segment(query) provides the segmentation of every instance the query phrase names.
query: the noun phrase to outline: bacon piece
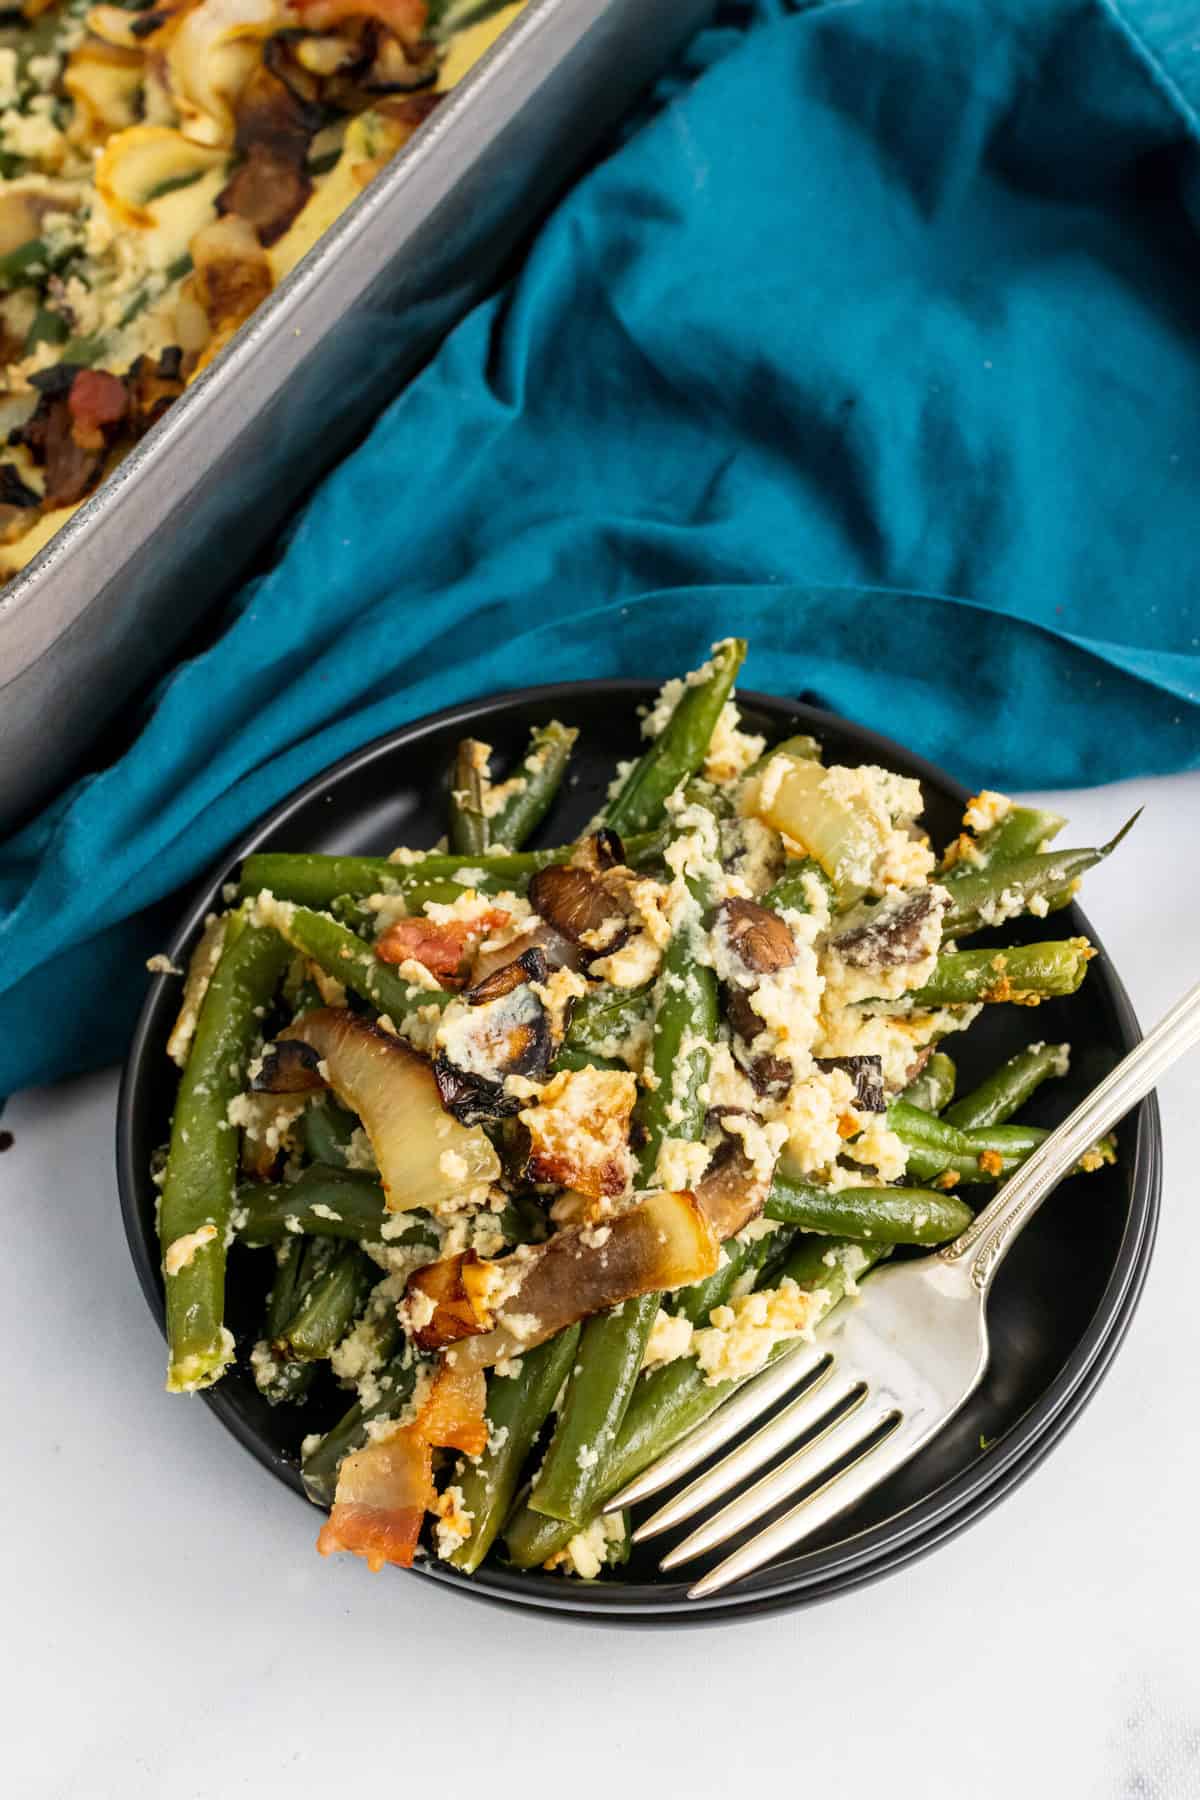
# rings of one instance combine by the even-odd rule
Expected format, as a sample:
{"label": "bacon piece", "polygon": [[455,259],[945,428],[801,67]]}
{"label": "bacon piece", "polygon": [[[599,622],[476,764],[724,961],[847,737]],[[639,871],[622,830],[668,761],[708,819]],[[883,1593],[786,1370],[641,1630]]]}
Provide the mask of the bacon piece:
{"label": "bacon piece", "polygon": [[432,1448],[452,1448],[477,1457],[487,1446],[488,1428],[485,1415],[486,1379],[482,1370],[462,1368],[443,1358],[417,1419],[346,1458],[339,1469],[335,1501],[330,1518],[318,1536],[317,1547],[322,1556],[345,1550],[362,1557],[374,1572],[389,1563],[404,1567],[412,1566],[425,1514],[435,1502]]}
{"label": "bacon piece", "polygon": [[426,967],[446,989],[460,989],[466,980],[463,966],[469,948],[493,931],[506,926],[511,915],[500,909],[490,909],[474,921],[453,920],[439,923],[422,917],[401,919],[387,929],[376,942],[375,952],[378,959],[390,965],[412,959]]}
{"label": "bacon piece", "polygon": [[120,423],[128,411],[129,399],[124,382],[115,375],[98,369],[82,368],[76,375],[68,394],[67,403],[72,421],[72,434],[77,445],[82,449],[90,451],[101,450],[106,446],[112,427]]}
{"label": "bacon piece", "polygon": [[415,41],[424,35],[427,17],[427,0],[294,0],[294,9],[307,29],[325,30],[346,19],[359,18],[376,19],[399,37]]}

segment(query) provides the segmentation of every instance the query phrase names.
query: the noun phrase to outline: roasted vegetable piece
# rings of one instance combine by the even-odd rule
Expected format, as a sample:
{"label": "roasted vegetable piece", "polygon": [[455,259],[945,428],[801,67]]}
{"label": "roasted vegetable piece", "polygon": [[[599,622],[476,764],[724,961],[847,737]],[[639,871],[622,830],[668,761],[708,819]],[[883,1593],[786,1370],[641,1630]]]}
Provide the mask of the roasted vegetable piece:
{"label": "roasted vegetable piece", "polygon": [[939,1114],[948,1106],[954,1095],[957,1076],[956,1066],[949,1056],[936,1051],[929,1055],[920,1071],[898,1097],[927,1113]]}
{"label": "roasted vegetable piece", "polygon": [[[701,1280],[714,1270],[720,1249],[708,1220],[692,1194],[653,1194],[603,1224],[564,1226],[543,1244],[523,1247],[510,1258],[483,1264],[468,1255],[443,1259],[416,1270],[408,1281],[407,1301],[423,1296],[426,1304],[413,1309],[417,1316],[434,1306],[426,1322],[413,1330],[420,1347],[438,1347],[478,1331],[455,1352],[462,1366],[485,1367],[543,1341],[567,1326],[632,1297]],[[498,1282],[502,1301],[490,1298]]]}
{"label": "roasted vegetable piece", "polygon": [[589,959],[609,954],[619,948],[631,934],[632,924],[619,891],[606,884],[602,876],[582,867],[554,866],[536,873],[529,883],[529,900],[534,909],[556,932],[585,951]]}
{"label": "roasted vegetable piece", "polygon": [[634,765],[605,811],[605,824],[624,835],[645,830],[659,823],[666,798],[701,768],[720,713],[730,695],[747,649],[744,640],[728,639],[714,646],[708,669],[690,678],[668,721],[648,749]]}
{"label": "roasted vegetable piece", "polygon": [[276,1357],[271,1350],[272,1343],[284,1330],[296,1311],[304,1294],[327,1265],[333,1253],[332,1246],[322,1246],[319,1262],[311,1254],[317,1247],[294,1235],[279,1245],[275,1276],[268,1295],[263,1337],[251,1357],[251,1368],[256,1387],[271,1405],[298,1401],[306,1395],[315,1373],[315,1366]]}
{"label": "roasted vegetable piece", "polygon": [[963,863],[942,878],[943,890],[950,895],[950,905],[943,918],[943,933],[947,938],[962,937],[989,925],[996,925],[1031,910],[1036,903],[1069,896],[1077,886],[1081,876],[1113,853],[1140,816],[1140,808],[1108,843],[1097,848],[1067,849],[994,862],[982,870]]}
{"label": "roasted vegetable piece", "polygon": [[397,1236],[392,1228],[395,1220],[385,1207],[383,1192],[377,1180],[366,1173],[316,1164],[308,1166],[296,1181],[276,1184],[246,1183],[239,1189],[234,1221],[238,1239],[251,1244],[279,1243],[290,1233],[342,1238],[357,1242],[378,1242],[384,1226],[389,1225],[389,1244],[426,1243],[435,1248],[439,1240],[431,1224],[418,1217]]}
{"label": "roasted vegetable piece", "polygon": [[396,1418],[412,1393],[421,1363],[407,1345],[403,1350],[391,1358],[378,1376],[378,1395],[368,1407],[359,1401],[349,1408],[336,1425],[309,1449],[302,1462],[301,1473],[306,1493],[315,1504],[326,1507],[333,1504],[338,1471],[344,1459],[366,1442],[368,1425],[377,1420]]}
{"label": "roasted vegetable piece", "polygon": [[1048,810],[1012,805],[996,823],[977,835],[966,830],[950,845],[939,866],[941,874],[958,867],[982,868],[998,861],[1012,860],[1042,852],[1067,823],[1063,816]]}
{"label": "roasted vegetable piece", "polygon": [[315,1048],[328,1073],[328,1081],[338,1099],[358,1114],[376,1157],[389,1211],[398,1212],[420,1207],[433,1211],[463,1192],[482,1191],[500,1175],[499,1157],[480,1127],[465,1127],[443,1109],[431,1065],[406,1044],[344,1009],[332,1008],[306,1013],[280,1038],[297,1038]]}
{"label": "roasted vegetable piece", "polygon": [[259,1010],[268,1004],[288,961],[285,947],[275,933],[247,925],[241,913],[228,921],[224,948],[200,1007],[194,1040],[179,1084],[159,1216],[159,1232],[164,1261],[169,1390],[190,1391],[215,1381],[233,1357],[233,1339],[224,1324],[225,1244],[237,1173],[237,1134],[228,1128],[227,1107],[241,1089],[246,1064],[259,1026]]}

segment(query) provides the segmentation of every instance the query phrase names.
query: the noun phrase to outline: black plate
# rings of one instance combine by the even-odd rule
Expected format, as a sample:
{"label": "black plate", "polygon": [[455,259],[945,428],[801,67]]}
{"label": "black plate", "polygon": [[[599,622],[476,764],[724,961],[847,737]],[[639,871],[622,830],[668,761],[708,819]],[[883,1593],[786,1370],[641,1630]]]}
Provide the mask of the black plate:
{"label": "black plate", "polygon": [[[1152,1097],[1122,1126],[1118,1166],[1066,1185],[1022,1235],[997,1278],[990,1304],[991,1365],[983,1385],[937,1442],[820,1537],[806,1554],[775,1564],[710,1602],[686,1602],[684,1583],[656,1575],[654,1554],[639,1551],[621,1577],[590,1584],[488,1566],[470,1579],[425,1558],[416,1565],[431,1577],[468,1594],[607,1622],[712,1622],[819,1600],[896,1568],[982,1514],[1028,1473],[1075,1418],[1110,1363],[1136,1305],[1153,1245],[1160,1194],[1160,1131]],[[431,845],[443,830],[447,772],[457,739],[468,733],[493,743],[504,758],[522,749],[530,726],[556,716],[582,728],[573,777],[543,829],[543,842],[564,841],[597,810],[617,759],[636,753],[636,706],[654,696],[649,683],[612,681],[536,688],[444,711],[369,744],[311,782],[249,832],[193,900],[168,950],[175,963],[187,958],[206,912],[220,905],[220,887],[252,849],[382,854],[398,843]],[[1031,1037],[1070,1040],[1074,1048],[1070,1076],[1043,1089],[1029,1115],[1045,1125],[1058,1121],[1139,1038],[1137,1022],[1118,977],[1101,954],[1079,994],[1038,1008],[992,1007],[954,1047],[963,1089]],[[155,978],[135,1030],[119,1099],[117,1155],[121,1202],[131,1254],[147,1301],[161,1323],[162,1291],[150,1158],[167,1138],[176,1077],[164,1046],[179,1000],[175,981]],[[268,1252],[240,1253],[231,1258],[228,1317],[239,1343],[240,1364],[204,1397],[239,1442],[299,1496],[298,1447],[304,1433],[335,1417],[347,1400],[332,1387],[299,1412],[265,1405],[248,1374],[245,1359],[261,1316]],[[738,696],[749,726],[776,739],[802,729],[821,737],[833,762],[877,762],[921,781],[933,841],[947,841],[957,830],[967,792],[949,777],[880,736],[803,704],[749,693]],[[1053,916],[1053,935],[1092,934],[1077,907]],[[1045,923],[1030,919],[1003,928],[1008,941],[1048,935]]]}

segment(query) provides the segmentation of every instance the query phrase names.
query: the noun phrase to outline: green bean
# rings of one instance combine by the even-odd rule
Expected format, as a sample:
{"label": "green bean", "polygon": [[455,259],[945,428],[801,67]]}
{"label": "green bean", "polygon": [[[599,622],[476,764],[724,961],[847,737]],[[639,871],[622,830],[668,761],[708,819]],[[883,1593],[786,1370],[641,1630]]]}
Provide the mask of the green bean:
{"label": "green bean", "polygon": [[1049,852],[994,863],[984,869],[958,868],[942,878],[941,884],[952,900],[942,919],[943,935],[948,939],[968,935],[980,929],[1029,911],[1035,900],[1070,899],[1083,874],[1112,854],[1140,816],[1140,808],[1110,841],[1101,847]]}
{"label": "green bean", "polygon": [[259,1027],[260,1014],[270,1000],[286,966],[286,950],[275,932],[249,927],[241,914],[234,914],[227,928],[223,952],[204,996],[189,1057],[181,1077],[175,1105],[158,1231],[164,1255],[168,1357],[167,1387],[172,1391],[191,1391],[215,1382],[234,1355],[233,1339],[224,1324],[225,1242],[237,1179],[238,1136],[225,1117],[229,1103],[242,1089],[245,1068]]}
{"label": "green bean", "polygon": [[338,1471],[345,1457],[360,1448],[367,1441],[369,1424],[377,1420],[397,1417],[413,1391],[420,1362],[407,1347],[387,1364],[377,1380],[378,1394],[368,1405],[357,1401],[302,1459],[301,1476],[308,1497],[317,1505],[329,1507],[334,1501]]}
{"label": "green bean", "polygon": [[[916,1143],[908,1147],[907,1173],[923,1181],[933,1181],[950,1175],[967,1184],[993,1183],[1005,1179],[1019,1167],[1047,1136],[1047,1132],[1036,1127],[999,1124],[963,1133],[960,1144]],[[1115,1139],[1110,1135],[1091,1147],[1075,1167],[1075,1173],[1089,1172],[1115,1160]]]}
{"label": "green bean", "polygon": [[524,784],[504,801],[490,821],[493,842],[517,850],[540,826],[560,788],[578,735],[578,730],[552,721],[532,731],[529,748],[516,775]]}
{"label": "green bean", "polygon": [[485,852],[489,842],[489,822],[485,808],[488,747],[471,738],[460,741],[457,749],[450,798],[447,835],[450,850],[467,858]]}
{"label": "green bean", "polygon": [[956,1066],[950,1056],[936,1051],[930,1056],[923,1069],[902,1092],[899,1098],[917,1108],[935,1115],[939,1114],[948,1106],[954,1095],[957,1076]]}
{"label": "green bean", "polygon": [[338,1251],[329,1268],[305,1295],[295,1314],[274,1343],[290,1357],[307,1362],[328,1358],[365,1304],[378,1275],[378,1269],[357,1246],[346,1246]]}
{"label": "green bean", "polygon": [[835,905],[836,891],[832,882],[814,858],[806,857],[790,864],[782,876],[762,897],[761,905],[776,911],[792,910],[804,913],[811,912],[808,877],[815,877],[825,892],[832,912]]}
{"label": "green bean", "polygon": [[609,1070],[623,1070],[627,1065],[613,1058],[565,1042],[556,1055],[553,1065],[555,1072],[576,1071],[586,1068]]}
{"label": "green bean", "polygon": [[282,1241],[291,1232],[361,1241],[379,1239],[382,1226],[388,1217],[380,1184],[366,1173],[313,1164],[293,1183],[246,1183],[240,1188],[234,1217],[237,1234],[246,1243],[257,1244]]}
{"label": "green bean", "polygon": [[470,1536],[446,1560],[468,1574],[479,1567],[501,1529],[519,1485],[521,1470],[572,1368],[581,1329],[574,1324],[546,1342],[521,1356],[517,1373],[504,1378],[493,1371],[488,1378],[486,1413],[489,1429],[489,1446],[478,1460],[466,1464],[458,1480],[464,1510],[474,1516]]}
{"label": "green bean", "polygon": [[34,283],[38,277],[47,273],[50,266],[50,252],[44,240],[33,238],[0,256],[0,290],[10,291],[14,288]]}
{"label": "green bean", "polygon": [[1002,820],[979,835],[975,845],[975,853],[983,858],[984,862],[1010,860],[1037,853],[1063,829],[1067,823],[1066,818],[1050,810],[1014,805]]}
{"label": "green bean", "polygon": [[574,1008],[559,1056],[559,1068],[571,1066],[561,1059],[564,1052],[585,1052],[589,1061],[608,1056],[614,1043],[625,1040],[650,1017],[654,1000],[654,983],[639,989],[623,990],[601,990],[580,1000]]}
{"label": "green bean", "polygon": [[[694,1359],[685,1357],[659,1368],[648,1370],[639,1382],[610,1453],[605,1459],[593,1498],[593,1511],[712,1414],[742,1384],[739,1380],[710,1385]],[[793,1279],[802,1289],[824,1293],[822,1317],[841,1300],[852,1276],[862,1275],[887,1252],[881,1244],[862,1245],[821,1238],[802,1238],[785,1265],[780,1278]],[[581,1525],[544,1517],[526,1504],[518,1508],[503,1534],[510,1561],[519,1568],[538,1567],[564,1547]],[[794,1340],[785,1338],[772,1352],[772,1360],[793,1346]]]}
{"label": "green bean", "polygon": [[270,1352],[271,1341],[282,1332],[298,1307],[304,1291],[303,1272],[310,1247],[302,1237],[294,1236],[279,1246],[276,1273],[268,1297],[261,1350],[251,1360],[252,1373],[257,1388],[272,1405],[296,1401],[304,1397],[315,1371],[312,1366],[278,1361]]}
{"label": "green bean", "polygon": [[747,649],[744,639],[728,639],[715,646],[705,678],[689,680],[666,725],[629,772],[620,789],[605,811],[605,824],[622,834],[644,831],[659,822],[667,797],[693,776],[702,765],[720,713],[730,694]]}
{"label": "green bean", "polygon": [[[306,1153],[311,1161],[331,1167],[347,1168],[349,1146],[358,1122],[354,1114],[339,1104],[331,1094],[318,1095],[306,1108],[301,1118],[301,1132]],[[309,1008],[297,1006],[297,1016]]]}
{"label": "green bean", "polygon": [[1006,1123],[1019,1111],[1047,1078],[1066,1075],[1069,1065],[1069,1045],[1038,1043],[1030,1046],[1011,1057],[973,1090],[946,1108],[945,1115],[948,1122],[963,1130]]}
{"label": "green bean", "polygon": [[1012,1001],[1036,1004],[1040,999],[1071,994],[1081,985],[1094,950],[1083,937],[1007,948],[1001,950],[983,949],[942,953],[929,982],[905,997],[912,1005],[930,1007],[993,1001]]}
{"label": "green bean", "polygon": [[[334,856],[315,853],[260,852],[252,855],[243,862],[238,894],[249,898],[267,890],[280,899],[315,908],[327,907],[338,896],[364,896],[379,892],[409,895],[415,891],[451,882],[451,899],[465,885],[452,881],[458,871],[468,867],[484,875],[483,889],[523,888],[539,869],[569,861],[578,846],[571,844],[536,850],[491,850],[466,860],[461,854],[439,851],[416,854],[412,859],[397,863],[382,857]],[[667,840],[665,833],[657,830],[624,837],[627,864],[635,868],[660,854]]]}
{"label": "green bean", "polygon": [[[577,1361],[556,1430],[528,1503],[535,1511],[578,1521],[590,1511],[605,1452],[620,1426],[641,1366],[659,1304],[657,1294],[647,1294],[625,1301],[621,1306],[590,1319],[584,1327]],[[711,969],[695,963],[687,928],[676,931],[666,949],[658,987],[649,1062],[657,1083],[641,1091],[637,1116],[644,1137],[638,1160],[644,1185],[653,1182],[660,1148],[667,1134],[695,1140],[703,1136],[706,1107],[701,1095],[707,1081],[710,1059],[709,1044],[715,1039],[719,1019],[716,977]],[[692,894],[702,907],[703,895]]]}
{"label": "green bean", "polygon": [[765,1265],[776,1253],[776,1240],[780,1241],[785,1252],[791,1246],[792,1233],[780,1231],[761,1234],[744,1243],[735,1237],[725,1244],[723,1262],[713,1274],[680,1290],[675,1297],[673,1309],[676,1315],[687,1319],[694,1325],[706,1325],[713,1309],[727,1302],[735,1286],[748,1275],[760,1276]]}
{"label": "green bean", "polygon": [[940,1245],[956,1237],[972,1222],[973,1214],[965,1204],[947,1194],[919,1188],[881,1187],[851,1187],[835,1189],[776,1176],[765,1209],[766,1216],[815,1233],[884,1244]]}
{"label": "green bean", "polygon": [[449,992],[415,986],[405,981],[392,966],[380,961],[354,932],[325,913],[287,902],[270,907],[270,922],[288,944],[310,958],[329,975],[368,1001],[377,1011],[389,1014],[397,1025],[406,1014],[426,1005],[443,1006],[453,997]]}

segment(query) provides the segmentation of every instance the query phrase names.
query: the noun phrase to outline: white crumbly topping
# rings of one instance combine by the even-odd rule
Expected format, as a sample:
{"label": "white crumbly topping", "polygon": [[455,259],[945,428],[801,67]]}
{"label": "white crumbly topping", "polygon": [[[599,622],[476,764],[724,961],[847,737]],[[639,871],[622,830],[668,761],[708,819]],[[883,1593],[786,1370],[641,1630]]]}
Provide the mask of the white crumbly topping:
{"label": "white crumbly topping", "polygon": [[378,1164],[366,1130],[360,1125],[354,1129],[344,1151],[347,1167],[353,1170],[374,1174],[378,1172]]}
{"label": "white crumbly topping", "polygon": [[708,1327],[696,1331],[693,1341],[695,1357],[709,1385],[745,1378],[763,1367],[775,1343],[809,1333],[818,1313],[817,1294],[800,1288],[796,1282],[786,1278],[777,1288],[760,1290],[713,1309]]}
{"label": "white crumbly topping", "polygon": [[886,1125],[886,1114],[867,1115],[869,1120],[862,1132],[844,1145],[844,1154],[855,1162],[873,1170],[880,1181],[890,1183],[903,1177],[907,1163],[907,1149],[900,1137]]}
{"label": "white crumbly topping", "polygon": [[[835,941],[828,943],[820,956],[820,967],[825,987],[825,1009],[834,1011],[868,999],[888,1000],[901,998],[921,988],[931,979],[941,946],[943,906],[935,904],[922,916],[913,932],[912,960],[861,966],[844,961]],[[898,891],[874,905],[855,907],[837,921],[839,936],[862,924],[884,926],[889,915],[901,911],[908,897]],[[950,901],[944,889],[934,886],[929,890],[939,900]]]}
{"label": "white crumbly topping", "polygon": [[1002,793],[985,789],[970,800],[964,815],[964,825],[973,832],[981,834],[999,824],[1012,811],[1013,800]]}
{"label": "white crumbly topping", "polygon": [[851,1121],[856,1129],[859,1116],[854,1109],[854,1082],[844,1069],[815,1071],[801,1080],[795,1081],[780,1104],[779,1116],[786,1129],[786,1161],[791,1173],[803,1175],[817,1174],[836,1162],[847,1135],[842,1128],[843,1119]]}
{"label": "white crumbly topping", "polygon": [[475,1514],[466,1509],[463,1493],[458,1485],[450,1485],[438,1497],[433,1508],[436,1518],[435,1531],[437,1554],[444,1561],[470,1537]]}
{"label": "white crumbly topping", "polygon": [[164,1271],[167,1277],[172,1277],[189,1267],[198,1251],[217,1238],[217,1227],[211,1223],[205,1223],[192,1232],[175,1239],[167,1246],[164,1256]]}
{"label": "white crumbly topping", "polygon": [[693,1189],[702,1180],[710,1158],[710,1152],[703,1143],[665,1135],[660,1147],[656,1165],[655,1180],[658,1186],[670,1192],[681,1192]]}
{"label": "white crumbly topping", "polygon": [[703,772],[707,780],[723,785],[737,780],[764,753],[766,741],[763,736],[741,732],[740,715],[735,703],[728,700],[721,710],[706,753]]}
{"label": "white crumbly topping", "polygon": [[624,1541],[624,1527],[619,1514],[599,1514],[585,1529],[571,1538],[563,1549],[550,1558],[544,1566],[548,1569],[561,1569],[564,1573],[588,1580],[595,1579],[609,1558],[609,1546]]}
{"label": "white crumbly topping", "polygon": [[174,976],[180,976],[184,975],[184,970],[173,963],[168,956],[163,953],[157,953],[146,960],[146,967],[149,972]]}
{"label": "white crumbly topping", "polygon": [[690,1321],[683,1317],[670,1314],[660,1307],[650,1332],[643,1358],[643,1368],[661,1366],[688,1354],[691,1348],[693,1336],[693,1327]]}
{"label": "white crumbly topping", "polygon": [[338,1222],[342,1221],[342,1215],[324,1203],[318,1202],[311,1205],[310,1210],[313,1216],[321,1218],[331,1222]]}

